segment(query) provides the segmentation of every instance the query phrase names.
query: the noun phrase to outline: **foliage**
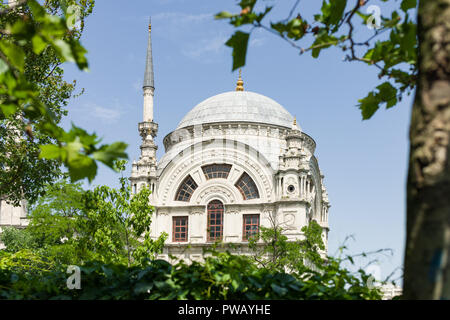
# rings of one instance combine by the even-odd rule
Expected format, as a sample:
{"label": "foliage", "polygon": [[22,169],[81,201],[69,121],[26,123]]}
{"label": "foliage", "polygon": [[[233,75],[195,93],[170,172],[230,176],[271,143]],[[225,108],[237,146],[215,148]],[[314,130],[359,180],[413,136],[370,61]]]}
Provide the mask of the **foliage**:
{"label": "foliage", "polygon": [[[370,276],[360,268],[356,273],[343,268],[343,263],[352,257],[342,257],[322,259],[318,254],[318,250],[322,250],[318,223],[312,223],[309,228],[302,229],[306,238],[298,245],[288,246],[284,239],[276,243],[278,247],[286,249],[282,254],[295,258],[294,260],[282,259],[283,265],[262,264],[252,256],[234,255],[228,251],[220,252],[216,247],[203,253],[203,261],[187,264],[182,260],[174,264],[155,259],[154,255],[149,254],[145,260],[131,265],[124,263],[123,259],[108,259],[103,252],[102,261],[91,260],[79,261],[81,273],[81,290],[69,290],[66,285],[67,276],[66,271],[67,265],[45,252],[22,250],[14,253],[0,252],[0,298],[11,299],[190,299],[242,299],[381,299],[380,290],[368,286]],[[302,262],[305,257],[316,263],[317,268],[313,270]],[[301,255],[293,252],[299,249],[299,245],[303,251]],[[266,233],[269,240],[271,233]],[[60,244],[60,249],[67,244]]]}
{"label": "foliage", "polygon": [[[367,287],[369,283],[374,284],[375,280],[360,267],[355,272],[343,266],[349,263],[354,267],[356,258],[361,256],[365,258],[391,249],[382,249],[372,252],[353,255],[347,255],[343,254],[347,248],[345,242],[339,249],[339,256],[326,256],[325,251],[325,246],[322,239],[323,231],[322,227],[314,220],[300,230],[304,235],[304,239],[293,241],[288,239],[282,226],[276,222],[274,217],[269,216],[270,228],[262,227],[259,233],[250,239],[249,244],[252,254],[249,258],[259,267],[275,272],[287,272],[303,281],[314,280],[321,290],[329,290],[329,286],[343,291],[348,290],[360,294],[372,294],[374,300],[380,292],[370,291]],[[389,281],[390,276],[378,283],[383,285]],[[377,261],[375,258],[369,265]]]}
{"label": "foliage", "polygon": [[[239,4],[241,11],[235,14],[228,12],[221,12],[216,15],[216,19],[226,19],[236,28],[246,27],[251,28],[248,32],[239,30],[225,43],[233,49],[233,70],[245,65],[245,61],[250,35],[257,28],[261,28],[278,36],[286,41],[302,54],[310,51],[313,58],[318,58],[322,50],[336,46],[344,52],[346,61],[358,61],[378,68],[378,77],[384,81],[359,101],[359,106],[363,119],[369,119],[383,104],[388,108],[394,107],[405,94],[410,94],[415,87],[417,75],[417,36],[416,23],[410,17],[410,11],[416,9],[417,0],[402,0],[399,8],[391,12],[390,16],[384,16],[380,14],[380,25],[375,25],[377,12],[372,15],[363,13],[363,9],[370,9],[370,0],[354,0],[351,6],[347,0],[323,0],[321,9],[312,17],[304,18],[298,8],[300,1],[296,1],[287,18],[282,20],[264,24],[263,20],[271,11],[272,7],[268,6],[256,11],[258,0],[241,0]],[[370,27],[374,30],[365,32],[358,29],[360,35],[364,35],[365,39],[356,39],[355,23]],[[381,37],[389,33],[389,36]]]}
{"label": "foliage", "polygon": [[[380,299],[379,291],[371,290],[365,286],[366,275],[359,279],[345,272],[328,273],[325,277],[317,276],[302,280],[283,272],[274,272],[257,266],[246,257],[233,255],[227,252],[213,252],[212,256],[206,257],[204,262],[194,262],[189,265],[182,262],[172,265],[165,261],[159,260],[150,261],[146,267],[107,264],[96,262],[89,262],[81,267],[81,290],[69,290],[66,286],[67,275],[64,269],[57,268],[49,272],[43,268],[42,274],[14,272],[14,268],[4,261],[10,261],[18,258],[9,256],[0,260],[0,298],[9,299],[167,299],[234,299],[238,300],[257,299],[294,299],[298,300],[309,299],[321,300],[328,299]],[[331,270],[339,268],[338,264],[333,264]]]}
{"label": "foliage", "polygon": [[[40,197],[37,203],[30,208],[29,221],[29,225],[24,229],[18,229],[11,227],[4,228],[4,232],[0,235],[0,239],[6,247],[6,251],[14,253],[23,250],[28,249],[34,252],[53,257],[59,256],[65,251],[71,248],[69,245],[62,245],[69,239],[73,238],[76,233],[76,221],[74,218],[82,214],[84,206],[84,191],[81,187],[80,183],[69,183],[65,178],[52,184],[47,185],[45,191],[45,196]],[[71,254],[73,250],[69,250],[65,255],[66,256]]]}
{"label": "foliage", "polygon": [[[102,186],[97,187],[92,191],[86,191],[85,210],[84,215],[77,219],[77,236],[75,240],[77,246],[93,253],[95,258],[106,262],[118,263],[126,261],[127,265],[145,263],[145,259],[158,253],[162,250],[167,234],[163,233],[157,240],[152,240],[150,234],[151,219],[154,209],[149,203],[150,190],[144,186],[137,194],[132,194],[131,186],[127,179],[122,176],[119,180],[121,185],[118,189]],[[125,160],[116,162],[117,170],[121,171],[125,170]]]}
{"label": "foliage", "polygon": [[35,205],[33,205],[29,216],[30,222],[26,230],[30,233],[37,243],[40,248],[45,248],[49,249],[53,246],[62,244],[76,235],[76,217],[83,215],[84,203],[84,196],[85,192],[81,187],[81,183],[70,183],[64,178],[54,183],[47,185],[44,196],[40,197]]}
{"label": "foliage", "polygon": [[276,224],[275,219],[269,219],[272,225],[268,228],[262,226],[260,233],[249,239],[249,246],[253,254],[251,257],[259,266],[274,271],[287,271],[294,272],[299,276],[310,270],[313,265],[322,265],[325,261],[321,256],[321,251],[324,252],[325,248],[322,238],[322,227],[313,219],[308,226],[304,226],[301,230],[305,236],[302,240],[290,241],[286,235],[282,226]]}
{"label": "foliage", "polygon": [[70,183],[66,177],[65,177],[46,186],[45,195],[39,198],[37,202],[31,206],[30,210],[31,212],[31,217],[39,216],[45,213],[53,215],[68,217],[74,217],[80,214],[84,206],[84,201],[83,197],[85,192],[81,186],[81,183]]}
{"label": "foliage", "polygon": [[[59,175],[59,164],[63,163],[68,169],[70,177],[74,181],[87,177],[90,181],[96,176],[97,160],[111,167],[113,159],[126,158],[125,150],[126,144],[119,142],[108,145],[99,145],[100,141],[97,136],[73,125],[69,131],[64,130],[58,125],[60,118],[67,112],[63,109],[73,92],[75,85],[63,81],[61,64],[67,61],[76,63],[79,69],[87,70],[86,50],[80,43],[79,39],[84,27],[84,19],[92,12],[94,0],[45,1],[43,5],[34,0],[21,1],[10,7],[2,4],[0,14],[0,102],[0,167],[0,193],[16,204],[24,197],[32,201],[43,192],[44,185]],[[72,22],[80,18],[79,28]]]}
{"label": "foliage", "polygon": [[[29,226],[23,230],[10,230],[5,234],[7,251],[15,253],[25,249],[29,249],[36,253],[47,257],[49,261],[64,264],[80,264],[88,260],[96,260],[108,263],[121,263],[129,265],[142,265],[146,263],[148,258],[152,258],[162,250],[167,234],[163,234],[154,241],[150,236],[151,219],[154,209],[148,202],[150,192],[148,188],[143,188],[136,194],[131,194],[131,187],[127,179],[122,176],[120,179],[121,187],[116,189],[105,186],[99,186],[90,191],[82,190],[80,183],[69,183],[66,178],[47,186],[45,195],[38,200],[36,204],[32,206]],[[125,168],[125,161],[118,161],[115,169],[122,172]]]}
{"label": "foliage", "polygon": [[18,229],[14,227],[3,227],[0,236],[0,241],[6,246],[5,251],[10,252],[16,252],[22,249],[26,249],[35,248],[37,244],[34,238],[27,229]]}

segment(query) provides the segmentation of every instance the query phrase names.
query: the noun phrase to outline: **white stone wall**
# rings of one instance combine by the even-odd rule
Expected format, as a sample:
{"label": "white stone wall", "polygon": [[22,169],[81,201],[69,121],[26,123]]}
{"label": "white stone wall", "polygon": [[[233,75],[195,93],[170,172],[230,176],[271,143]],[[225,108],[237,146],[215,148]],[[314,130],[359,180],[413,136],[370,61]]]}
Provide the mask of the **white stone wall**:
{"label": "white stone wall", "polygon": [[[260,225],[268,228],[272,226],[269,216],[272,212],[272,210],[276,210],[277,224],[283,227],[288,238],[292,240],[301,238],[302,234],[300,230],[303,226],[307,225],[306,206],[294,202],[289,204],[283,204],[271,205],[265,208],[260,205],[255,206],[235,205],[228,206],[224,203],[223,234],[223,242],[228,243],[241,243],[246,244],[247,242],[243,240],[243,221],[244,215],[251,214],[260,214]],[[206,206],[193,208],[185,207],[159,208],[153,218],[152,225],[152,237],[157,238],[161,232],[166,232],[169,236],[166,244],[173,244],[172,229],[172,223],[173,217],[184,216],[188,216],[188,241],[180,244],[192,244],[207,243],[207,217]]]}
{"label": "white stone wall", "polygon": [[5,200],[0,200],[0,226],[24,226],[27,224],[26,217],[26,205],[24,201],[22,201],[21,205],[17,207],[7,203]]}

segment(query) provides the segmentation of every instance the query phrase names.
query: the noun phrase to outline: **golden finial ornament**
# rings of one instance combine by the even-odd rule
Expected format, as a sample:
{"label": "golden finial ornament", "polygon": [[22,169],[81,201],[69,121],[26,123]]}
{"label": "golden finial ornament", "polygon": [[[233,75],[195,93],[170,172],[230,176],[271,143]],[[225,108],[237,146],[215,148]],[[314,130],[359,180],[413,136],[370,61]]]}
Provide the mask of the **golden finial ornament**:
{"label": "golden finial ornament", "polygon": [[293,122],[292,126],[292,130],[297,131],[299,131],[300,130],[298,126],[297,125],[296,117],[295,116]]}
{"label": "golden finial ornament", "polygon": [[244,85],[244,83],[241,76],[241,69],[239,69],[239,77],[237,82],[236,91],[244,91],[243,83]]}
{"label": "golden finial ornament", "polygon": [[148,28],[149,32],[151,32],[151,23],[150,21]]}

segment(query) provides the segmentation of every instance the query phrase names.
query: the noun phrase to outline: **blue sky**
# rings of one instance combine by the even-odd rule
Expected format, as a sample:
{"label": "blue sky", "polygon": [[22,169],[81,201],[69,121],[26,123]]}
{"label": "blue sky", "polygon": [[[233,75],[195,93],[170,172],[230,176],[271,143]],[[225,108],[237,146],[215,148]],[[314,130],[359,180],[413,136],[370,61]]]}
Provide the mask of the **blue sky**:
{"label": "blue sky", "polygon": [[[246,65],[243,69],[244,89],[263,94],[277,101],[296,117],[304,132],[313,137],[317,144],[316,155],[324,175],[331,203],[330,216],[329,253],[333,253],[348,235],[354,235],[356,240],[348,242],[351,252],[371,251],[383,248],[393,248],[393,257],[381,257],[381,272],[384,276],[402,264],[405,233],[405,194],[408,146],[408,130],[412,97],[408,97],[394,108],[387,110],[379,110],[372,119],[363,122],[356,103],[379,83],[375,69],[356,62],[343,62],[343,52],[334,49],[322,52],[318,60],[307,54],[301,55],[287,43],[271,34],[257,30],[251,36]],[[140,138],[136,126],[142,117],[142,82],[144,73],[148,17],[152,15],[152,35],[155,78],[155,121],[159,123],[158,156],[164,154],[162,138],[174,129],[185,114],[198,103],[211,96],[234,89],[238,72],[231,73],[231,49],[223,45],[234,30],[224,21],[214,20],[213,15],[223,10],[237,12],[235,1],[187,0],[122,1],[112,0],[97,0],[94,12],[88,19],[82,42],[89,52],[90,72],[84,73],[70,65],[66,66],[66,79],[77,79],[78,89],[85,88],[85,94],[69,102],[69,117],[63,121],[66,126],[71,122],[103,137],[105,142],[123,141],[129,144],[128,151],[131,161],[139,157]],[[117,174],[102,166],[93,184],[117,185]],[[263,4],[276,4],[271,19],[284,18],[294,1],[263,1]],[[321,1],[301,1],[300,9],[303,16],[319,10]],[[360,26],[356,35],[363,36],[369,31]],[[385,4],[380,3],[382,10],[388,10]]]}

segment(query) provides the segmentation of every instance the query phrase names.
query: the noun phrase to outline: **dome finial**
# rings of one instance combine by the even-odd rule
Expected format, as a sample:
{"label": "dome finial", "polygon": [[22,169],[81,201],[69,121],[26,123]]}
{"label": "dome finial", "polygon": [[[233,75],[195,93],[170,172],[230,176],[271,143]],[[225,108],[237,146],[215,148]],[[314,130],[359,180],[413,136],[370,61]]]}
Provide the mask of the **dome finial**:
{"label": "dome finial", "polygon": [[244,91],[243,83],[244,85],[244,83],[241,76],[241,69],[239,69],[239,77],[237,82],[236,91]]}
{"label": "dome finial", "polygon": [[296,118],[295,116],[293,122],[292,126],[292,130],[298,131],[299,129],[298,125],[297,124]]}

